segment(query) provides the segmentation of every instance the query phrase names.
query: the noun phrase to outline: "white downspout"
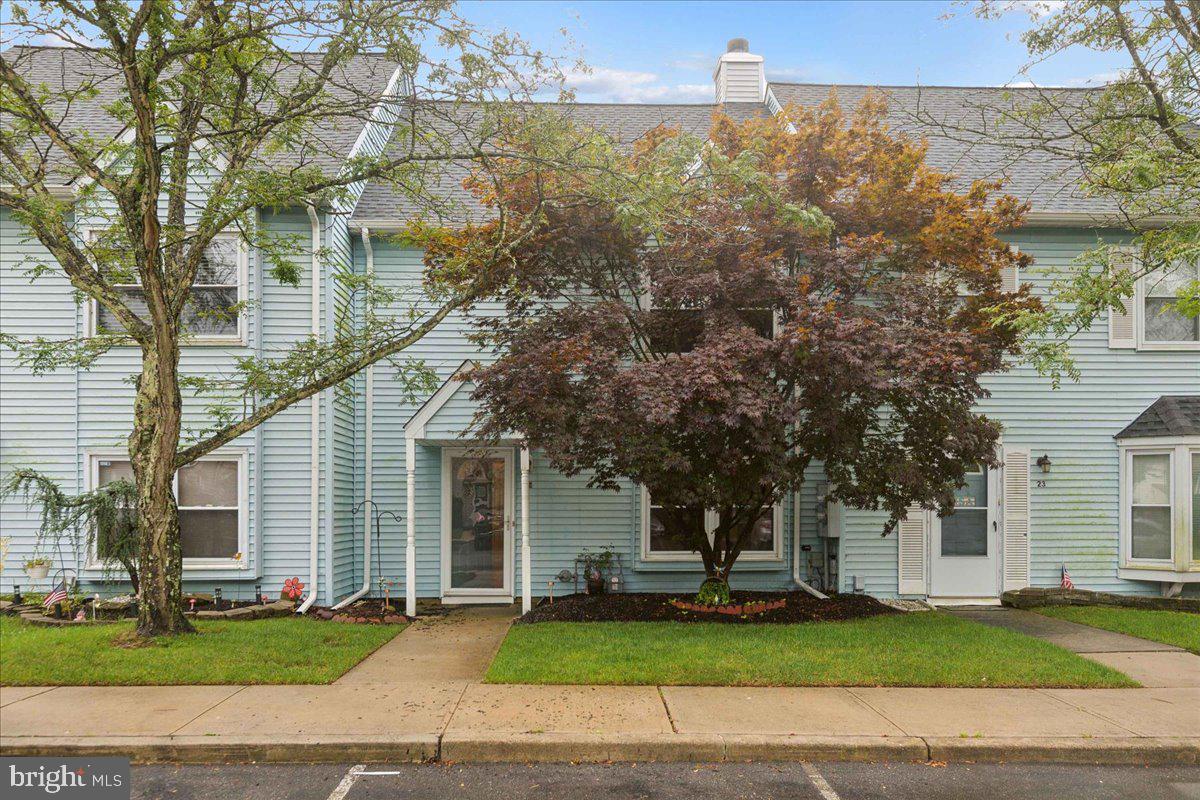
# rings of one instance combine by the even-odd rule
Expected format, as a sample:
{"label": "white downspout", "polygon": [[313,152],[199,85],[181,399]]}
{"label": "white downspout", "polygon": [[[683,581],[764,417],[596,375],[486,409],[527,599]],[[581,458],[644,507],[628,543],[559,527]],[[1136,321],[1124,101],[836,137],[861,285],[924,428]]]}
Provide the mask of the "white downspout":
{"label": "white downspout", "polygon": [[526,447],[522,447],[520,454],[521,480],[521,534],[522,548],[521,552],[522,584],[522,613],[528,613],[531,609],[531,587],[532,583],[531,572],[530,537],[530,450]]}
{"label": "white downspout", "polygon": [[[372,547],[372,523],[374,514],[371,502],[373,498],[373,404],[374,364],[367,366],[365,378],[365,405],[364,418],[365,438],[364,469],[364,501],[362,506],[364,513],[364,551],[363,584],[359,590],[333,606],[334,609],[339,609],[352,603],[370,591]],[[369,228],[361,227],[361,234],[366,262],[366,275],[371,276],[374,272],[374,260]]]}
{"label": "white downspout", "polygon": [[[295,611],[302,615],[313,605],[318,595],[319,531],[320,427],[320,392],[311,396],[310,483],[310,570],[309,595]],[[312,296],[311,301],[312,335],[318,339],[321,333],[320,314],[321,286],[320,275],[320,220],[315,206],[311,203],[306,205],[312,231]]]}
{"label": "white downspout", "polygon": [[802,579],[800,575],[801,549],[801,495],[798,491],[793,494],[793,580],[802,590],[819,599],[828,599],[827,595],[819,591]]}
{"label": "white downspout", "polygon": [[415,454],[415,439],[406,437],[406,478],[407,482],[406,501],[406,546],[405,569],[406,615],[413,619],[416,615],[416,584],[415,575],[416,563],[415,540],[415,479],[416,475]]}

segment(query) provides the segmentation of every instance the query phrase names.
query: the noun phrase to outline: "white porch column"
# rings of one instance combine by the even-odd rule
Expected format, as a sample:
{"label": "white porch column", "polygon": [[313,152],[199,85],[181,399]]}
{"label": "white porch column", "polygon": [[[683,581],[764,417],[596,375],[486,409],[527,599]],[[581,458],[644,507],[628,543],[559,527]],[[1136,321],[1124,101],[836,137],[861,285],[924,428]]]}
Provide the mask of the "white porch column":
{"label": "white porch column", "polygon": [[529,506],[530,500],[530,453],[527,447],[522,447],[520,456],[521,476],[521,535],[522,547],[521,551],[522,583],[522,612],[527,614],[531,609],[532,596],[531,588],[532,584],[531,573]]}
{"label": "white porch column", "polygon": [[406,532],[405,580],[406,616],[416,617],[416,580],[415,576],[416,562],[415,539],[415,478],[416,474],[415,455],[415,438],[406,438],[407,503]]}

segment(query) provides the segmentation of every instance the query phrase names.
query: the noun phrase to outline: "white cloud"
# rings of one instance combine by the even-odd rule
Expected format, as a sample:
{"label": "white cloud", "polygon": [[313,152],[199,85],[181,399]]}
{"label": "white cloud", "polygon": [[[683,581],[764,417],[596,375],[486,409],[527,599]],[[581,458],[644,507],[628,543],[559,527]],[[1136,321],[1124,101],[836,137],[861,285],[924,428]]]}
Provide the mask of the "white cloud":
{"label": "white cloud", "polygon": [[1023,12],[1036,19],[1054,14],[1066,7],[1066,0],[1013,0],[1007,5],[1007,10],[1012,11]]}
{"label": "white cloud", "polygon": [[712,84],[670,84],[662,82],[658,73],[624,70],[602,67],[596,67],[586,72],[574,71],[567,73],[565,82],[567,87],[575,90],[578,101],[590,101],[632,103],[667,102],[709,102],[713,100],[714,90]]}

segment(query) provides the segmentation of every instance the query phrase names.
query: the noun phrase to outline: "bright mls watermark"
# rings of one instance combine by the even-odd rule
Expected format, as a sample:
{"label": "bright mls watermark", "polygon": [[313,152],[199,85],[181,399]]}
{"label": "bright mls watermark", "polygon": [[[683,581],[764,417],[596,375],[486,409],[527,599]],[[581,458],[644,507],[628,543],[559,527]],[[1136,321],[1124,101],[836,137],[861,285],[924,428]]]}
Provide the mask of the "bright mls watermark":
{"label": "bright mls watermark", "polygon": [[129,800],[131,792],[129,759],[117,757],[78,758],[37,757],[0,758],[0,771],[5,789],[1,796],[15,800],[52,797],[70,800]]}

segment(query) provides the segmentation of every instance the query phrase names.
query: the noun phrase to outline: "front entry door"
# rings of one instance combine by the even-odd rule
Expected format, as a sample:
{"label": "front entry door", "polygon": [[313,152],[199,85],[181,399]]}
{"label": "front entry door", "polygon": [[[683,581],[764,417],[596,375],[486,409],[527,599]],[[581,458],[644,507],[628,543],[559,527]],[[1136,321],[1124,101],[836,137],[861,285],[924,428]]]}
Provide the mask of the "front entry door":
{"label": "front entry door", "polygon": [[979,471],[966,474],[967,485],[955,491],[955,510],[942,518],[930,511],[930,596],[936,598],[979,599],[994,599],[999,596],[1000,578],[1000,538],[998,516],[999,483],[998,471],[981,467]]}
{"label": "front entry door", "polygon": [[512,547],[510,538],[513,526],[513,460],[511,451],[489,450],[443,449],[442,524],[442,582],[443,598],[450,601],[465,602],[512,601]]}

